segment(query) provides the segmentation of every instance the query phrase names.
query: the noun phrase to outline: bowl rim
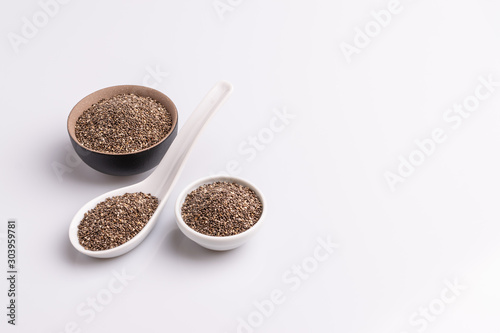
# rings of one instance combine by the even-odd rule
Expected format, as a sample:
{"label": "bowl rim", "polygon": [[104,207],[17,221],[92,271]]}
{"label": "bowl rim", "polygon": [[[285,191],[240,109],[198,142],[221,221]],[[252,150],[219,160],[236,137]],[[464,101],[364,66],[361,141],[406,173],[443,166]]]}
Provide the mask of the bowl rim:
{"label": "bowl rim", "polygon": [[[204,177],[192,182],[181,191],[176,200],[175,207],[175,213],[177,222],[183,225],[182,226],[181,231],[188,231],[193,237],[198,238],[204,241],[215,243],[225,243],[239,240],[239,239],[248,237],[261,226],[267,211],[267,206],[265,198],[259,188],[252,183],[240,177],[221,175],[210,176]],[[192,191],[202,185],[216,182],[219,181],[224,181],[236,183],[248,187],[253,190],[261,202],[262,204],[262,213],[257,222],[248,229],[235,235],[225,236],[213,236],[204,234],[197,231],[188,226],[182,217],[181,211],[182,205],[187,195]]]}
{"label": "bowl rim", "polygon": [[[160,91],[150,87],[137,85],[116,85],[103,88],[95,91],[87,95],[77,102],[71,110],[67,119],[67,130],[70,137],[78,146],[87,151],[98,154],[112,156],[124,156],[138,154],[152,149],[161,144],[173,134],[178,124],[178,111],[174,102],[166,95]],[[150,97],[165,107],[172,117],[172,125],[168,133],[159,141],[153,145],[137,151],[124,153],[117,153],[98,151],[84,146],[77,140],[74,127],[71,129],[71,123],[76,122],[78,118],[74,115],[81,110],[82,114],[88,107],[84,108],[81,104],[90,106],[101,100],[107,98],[122,94],[131,94],[133,93],[139,96]],[[164,100],[163,102],[148,95],[143,95],[140,93],[146,91],[152,95],[156,95],[160,97]],[[165,105],[165,101],[170,105]],[[108,94],[110,91],[115,93]],[[107,97],[101,96],[103,95],[107,95]]]}

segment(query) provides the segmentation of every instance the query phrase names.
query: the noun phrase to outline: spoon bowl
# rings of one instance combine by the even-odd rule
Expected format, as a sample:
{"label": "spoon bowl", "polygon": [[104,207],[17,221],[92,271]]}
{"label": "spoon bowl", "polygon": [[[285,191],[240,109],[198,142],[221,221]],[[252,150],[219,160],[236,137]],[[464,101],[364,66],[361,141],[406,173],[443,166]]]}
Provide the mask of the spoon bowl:
{"label": "spoon bowl", "polygon": [[[264,197],[261,191],[253,184],[241,178],[229,176],[210,176],[196,181],[187,186],[178,196],[175,206],[175,210],[177,225],[184,235],[201,246],[214,251],[225,251],[234,249],[244,244],[260,230],[264,220],[267,209]],[[210,236],[196,231],[186,224],[182,216],[182,206],[188,194],[199,187],[205,184],[210,184],[218,181],[223,182],[235,183],[249,188],[254,191],[262,204],[263,209],[259,220],[250,228],[238,234],[229,236]]]}
{"label": "spoon bowl", "polygon": [[[214,86],[194,111],[186,122],[163,158],[152,174],[144,180],[136,184],[114,190],[101,195],[91,200],[81,207],[72,220],[69,229],[69,236],[71,244],[80,252],[91,257],[102,258],[110,258],[122,255],[133,249],[141,243],[153,229],[173,187],[177,180],[193,145],[208,121],[225,101],[232,90],[232,84],[222,81]],[[111,249],[98,251],[87,250],[79,243],[78,234],[78,226],[83,218],[85,213],[107,198],[135,192],[141,192],[155,196],[159,199],[159,205],[147,224],[131,239],[125,243]]]}

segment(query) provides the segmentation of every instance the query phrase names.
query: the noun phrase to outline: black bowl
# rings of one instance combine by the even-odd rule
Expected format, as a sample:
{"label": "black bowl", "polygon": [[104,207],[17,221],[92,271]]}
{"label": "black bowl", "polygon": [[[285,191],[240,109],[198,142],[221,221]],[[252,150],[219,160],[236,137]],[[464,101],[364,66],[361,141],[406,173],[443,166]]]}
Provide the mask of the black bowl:
{"label": "black bowl", "polygon": [[[158,91],[154,89],[142,86],[128,85],[121,85],[105,88],[97,91],[87,96],[77,103],[71,111],[67,120],[68,131],[72,145],[80,158],[88,165],[94,169],[103,173],[118,176],[125,176],[138,174],[149,170],[157,166],[167,151],[177,134],[178,128],[178,115],[176,107],[170,98]],[[115,96],[121,94],[134,94],[140,96],[152,98],[162,104],[170,114],[172,118],[172,127],[168,134],[161,141],[150,147],[133,153],[108,153],[96,151],[86,148],[77,141],[75,134],[75,125],[77,120],[82,113],[94,104],[101,100]]]}

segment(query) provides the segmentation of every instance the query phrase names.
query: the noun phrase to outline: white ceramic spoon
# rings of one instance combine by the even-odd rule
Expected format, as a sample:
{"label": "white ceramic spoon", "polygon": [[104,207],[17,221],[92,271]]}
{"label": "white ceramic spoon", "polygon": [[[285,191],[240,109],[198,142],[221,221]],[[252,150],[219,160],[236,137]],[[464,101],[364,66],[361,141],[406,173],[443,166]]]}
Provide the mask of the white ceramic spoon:
{"label": "white ceramic spoon", "polygon": [[[144,240],[153,228],[184,165],[191,148],[207,122],[224,102],[232,91],[232,84],[223,81],[216,84],[205,97],[188,119],[182,128],[158,166],[151,175],[139,183],[108,192],[95,198],[84,205],[73,218],[69,228],[69,237],[72,244],[78,251],[89,256],[100,258],[109,258],[119,256],[132,250]],[[78,227],[85,213],[107,198],[134,192],[150,193],[159,199],[159,206],[149,221],[137,235],[125,243],[112,249],[97,251],[86,250],[78,241]]]}

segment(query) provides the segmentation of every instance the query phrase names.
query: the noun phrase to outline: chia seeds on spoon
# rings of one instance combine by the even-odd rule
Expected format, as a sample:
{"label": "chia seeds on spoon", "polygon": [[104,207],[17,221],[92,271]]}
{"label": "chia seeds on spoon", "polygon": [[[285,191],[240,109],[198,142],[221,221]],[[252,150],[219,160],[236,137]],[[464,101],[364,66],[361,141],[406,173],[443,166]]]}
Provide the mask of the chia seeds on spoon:
{"label": "chia seeds on spoon", "polygon": [[200,233],[211,236],[232,236],[243,232],[249,229],[258,221],[262,214],[263,210],[263,205],[253,190],[247,187],[235,183],[223,182],[213,182],[215,183],[202,185],[188,194],[181,208],[181,214],[184,221],[191,228]]}
{"label": "chia seeds on spoon", "polygon": [[77,120],[75,126],[75,136],[79,143],[91,150],[106,153],[113,153],[117,154],[132,153],[151,147],[166,137],[172,126],[171,115],[162,104],[153,99],[132,94],[121,94],[99,101],[83,112]]}
{"label": "chia seeds on spoon", "polygon": [[141,192],[136,192],[108,198],[96,205],[96,207],[86,212],[78,227],[78,236],[79,242],[86,250],[99,251],[114,248],[127,242],[143,229],[153,215],[159,204],[159,199],[149,194],[145,194]]}

